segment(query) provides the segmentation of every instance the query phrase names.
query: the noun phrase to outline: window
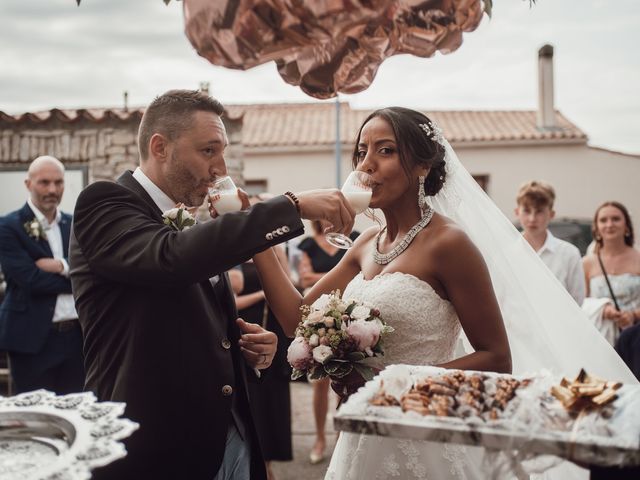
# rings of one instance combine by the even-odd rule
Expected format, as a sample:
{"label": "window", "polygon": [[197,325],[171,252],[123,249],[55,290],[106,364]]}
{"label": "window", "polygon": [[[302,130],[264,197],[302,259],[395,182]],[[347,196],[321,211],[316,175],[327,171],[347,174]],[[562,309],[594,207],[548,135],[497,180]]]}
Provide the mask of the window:
{"label": "window", "polygon": [[485,192],[488,193],[489,175],[473,175],[474,179]]}
{"label": "window", "polygon": [[245,187],[244,189],[250,197],[251,196],[256,195],[262,193],[267,192],[267,179],[254,179],[250,180],[246,179],[245,182]]}

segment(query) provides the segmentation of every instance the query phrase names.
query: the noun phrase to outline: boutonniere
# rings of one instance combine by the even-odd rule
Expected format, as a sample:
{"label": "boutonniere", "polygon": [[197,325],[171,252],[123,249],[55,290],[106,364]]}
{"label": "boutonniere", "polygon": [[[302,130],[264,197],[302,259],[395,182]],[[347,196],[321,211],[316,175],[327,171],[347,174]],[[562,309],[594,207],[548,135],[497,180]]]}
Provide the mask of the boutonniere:
{"label": "boutonniere", "polygon": [[196,224],[195,217],[190,213],[186,207],[183,205],[168,210],[163,213],[163,220],[165,224],[178,231],[182,231],[187,229]]}
{"label": "boutonniere", "polygon": [[42,240],[46,240],[47,236],[45,231],[41,223],[34,217],[33,219],[24,223],[23,226],[27,234],[31,237],[37,241]]}

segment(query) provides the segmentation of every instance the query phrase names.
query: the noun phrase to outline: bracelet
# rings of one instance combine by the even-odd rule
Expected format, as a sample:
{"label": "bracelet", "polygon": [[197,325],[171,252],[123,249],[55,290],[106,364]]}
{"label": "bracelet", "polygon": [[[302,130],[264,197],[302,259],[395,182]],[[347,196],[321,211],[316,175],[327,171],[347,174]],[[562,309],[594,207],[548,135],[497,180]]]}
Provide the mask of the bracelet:
{"label": "bracelet", "polygon": [[298,213],[300,215],[301,213],[299,201],[296,195],[290,191],[288,191],[283,194],[287,197],[292,201],[295,206]]}

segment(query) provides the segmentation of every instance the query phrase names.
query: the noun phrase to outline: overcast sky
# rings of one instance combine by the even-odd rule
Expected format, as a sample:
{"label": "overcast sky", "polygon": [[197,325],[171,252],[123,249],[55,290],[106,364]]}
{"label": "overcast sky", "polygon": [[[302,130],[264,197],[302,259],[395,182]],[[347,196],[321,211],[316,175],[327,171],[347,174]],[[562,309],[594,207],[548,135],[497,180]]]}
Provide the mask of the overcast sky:
{"label": "overcast sky", "polygon": [[[356,108],[398,105],[428,109],[537,109],[537,49],[547,42],[555,46],[556,107],[588,134],[593,145],[640,154],[640,4],[637,0],[539,0],[531,9],[527,0],[494,0],[493,19],[485,18],[477,31],[466,34],[462,47],[450,55],[424,59],[404,55],[385,60],[371,88],[357,95],[340,96]],[[83,0],[79,8],[74,0],[0,0],[0,110],[11,113],[60,108],[122,106],[122,92],[129,91],[130,105],[144,105],[169,88],[197,88],[201,81],[210,81],[210,91],[224,103],[253,103],[314,101],[309,96],[282,81],[272,63],[243,72],[214,67],[196,54],[183,33],[182,3],[173,1],[167,6],[160,0]]]}

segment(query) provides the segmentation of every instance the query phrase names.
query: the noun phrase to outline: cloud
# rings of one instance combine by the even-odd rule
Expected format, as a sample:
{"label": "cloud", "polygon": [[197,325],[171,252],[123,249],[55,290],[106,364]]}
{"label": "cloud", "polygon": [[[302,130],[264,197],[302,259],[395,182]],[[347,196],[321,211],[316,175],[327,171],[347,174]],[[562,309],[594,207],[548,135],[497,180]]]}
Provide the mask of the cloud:
{"label": "cloud", "polygon": [[[424,59],[404,55],[389,59],[383,63],[372,86],[360,94],[342,96],[356,107],[369,108],[395,104],[434,109],[532,109],[537,107],[537,50],[545,43],[554,44],[555,51],[556,106],[601,145],[640,153],[640,135],[634,134],[640,121],[640,101],[636,92],[640,81],[640,57],[635,50],[640,41],[640,3],[633,0],[588,0],[538,1],[531,9],[526,1],[502,0],[495,3],[493,18],[484,20],[476,32],[467,33],[460,49],[450,55]],[[143,105],[169,88],[197,88],[201,81],[210,81],[212,93],[226,103],[255,103],[314,100],[280,79],[273,62],[244,72],[214,67],[196,54],[183,33],[182,3],[173,1],[167,6],[160,0],[84,0],[79,8],[73,0],[1,0],[0,8],[0,110],[12,112],[68,107],[121,105],[123,91],[129,91],[130,104]]]}

